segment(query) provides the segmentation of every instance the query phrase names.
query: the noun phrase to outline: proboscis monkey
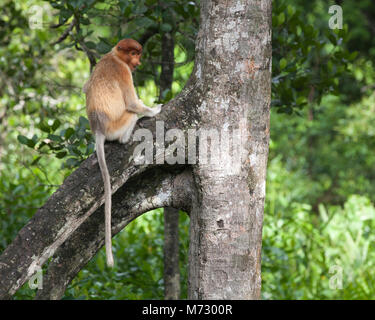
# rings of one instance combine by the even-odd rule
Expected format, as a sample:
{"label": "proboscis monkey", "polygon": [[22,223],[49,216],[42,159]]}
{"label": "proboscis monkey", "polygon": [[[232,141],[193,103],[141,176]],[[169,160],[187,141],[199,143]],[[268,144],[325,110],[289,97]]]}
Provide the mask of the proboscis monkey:
{"label": "proboscis monkey", "polygon": [[132,73],[140,63],[142,51],[142,46],[136,41],[132,39],[123,39],[108,53],[99,61],[83,89],[86,95],[86,109],[91,129],[95,135],[97,156],[104,183],[105,203],[105,241],[107,265],[112,267],[114,263],[112,254],[111,231],[111,191],[110,178],[106,163],[104,149],[104,144],[105,140],[117,140],[121,143],[126,143],[129,139],[131,135],[138,118],[137,114],[141,114],[151,117],[159,113],[161,109],[161,104],[154,108],[150,108],[144,105],[142,101],[138,98],[133,84]]}

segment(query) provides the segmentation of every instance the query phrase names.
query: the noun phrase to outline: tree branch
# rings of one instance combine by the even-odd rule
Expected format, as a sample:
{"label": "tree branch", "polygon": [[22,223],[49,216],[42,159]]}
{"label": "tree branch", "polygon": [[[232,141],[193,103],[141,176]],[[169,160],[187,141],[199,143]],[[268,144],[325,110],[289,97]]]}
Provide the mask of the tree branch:
{"label": "tree branch", "polygon": [[[63,184],[49,199],[46,203],[20,231],[14,240],[4,251],[0,257],[0,299],[6,299],[13,295],[56,251],[75,231],[93,213],[104,203],[102,179],[97,161],[96,154],[93,154],[74,172],[65,180]],[[147,170],[156,167],[156,164],[135,165],[132,155],[137,143],[130,143],[125,146],[118,143],[107,143],[105,147],[108,166],[111,177],[112,193],[116,192],[128,179],[138,177]],[[186,87],[180,95],[163,107],[163,111],[157,116],[157,120],[164,120],[165,130],[172,128],[188,128],[187,123],[191,121],[184,112],[176,112],[177,108],[182,109],[189,104],[188,99],[189,93],[192,89]],[[141,127],[149,129],[155,138],[155,118],[144,118],[139,121],[137,128]]]}
{"label": "tree branch", "polygon": [[156,26],[152,26],[146,30],[141,37],[138,42],[143,46],[144,46],[149,39],[159,32],[158,28]]}
{"label": "tree branch", "polygon": [[[52,43],[51,44],[52,46],[56,44],[60,43],[66,39],[71,31],[72,31],[73,27],[75,26],[77,21],[76,18],[74,18],[67,29],[63,32],[63,33],[59,38],[59,39]],[[59,25],[52,26],[52,28],[57,28],[64,24],[61,24]]]}
{"label": "tree branch", "polygon": [[[139,177],[130,180],[113,195],[112,226],[112,234],[114,235],[121,231],[128,224],[143,213],[153,209],[166,206],[179,207],[183,207],[185,211],[190,211],[191,198],[194,189],[190,170],[184,170],[183,166],[170,167],[168,171],[159,169],[146,172]],[[36,299],[41,300],[52,300],[61,299],[65,291],[67,286],[76,275],[94,256],[104,244],[104,212],[103,206],[98,210],[77,229],[74,233],[56,252],[48,267],[47,274],[43,278],[43,289],[37,292]]]}

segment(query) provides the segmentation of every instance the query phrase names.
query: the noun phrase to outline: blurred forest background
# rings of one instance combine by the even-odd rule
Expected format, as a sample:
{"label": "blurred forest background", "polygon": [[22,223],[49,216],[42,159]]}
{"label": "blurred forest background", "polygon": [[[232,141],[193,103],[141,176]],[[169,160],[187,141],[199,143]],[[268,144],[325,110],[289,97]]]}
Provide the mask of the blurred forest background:
{"label": "blurred forest background", "polygon": [[[342,1],[310,0],[273,0],[273,60],[271,136],[263,235],[262,268],[262,298],[267,299],[375,299],[375,93],[375,6],[372,0]],[[120,38],[131,37],[145,43],[142,65],[134,76],[138,93],[146,104],[168,101],[181,91],[192,70],[194,61],[194,42],[199,22],[199,3],[180,0],[42,1],[38,0],[16,1],[0,0],[0,253],[8,245],[28,220],[74,169],[95,150],[85,114],[85,100],[81,88],[89,76],[91,64],[110,49]],[[104,249],[78,275],[65,293],[65,299],[163,299],[163,208],[141,216],[114,238],[114,252],[117,262],[114,270],[106,269]],[[175,66],[172,90],[159,91],[162,53],[161,40],[164,33],[171,33],[175,40]],[[180,225],[180,258],[182,298],[186,298],[189,221],[187,215],[181,212]],[[327,12],[332,4],[340,4],[343,10],[343,29],[330,30],[328,23],[332,15]],[[26,285],[16,294],[15,299],[31,299],[36,293]]]}

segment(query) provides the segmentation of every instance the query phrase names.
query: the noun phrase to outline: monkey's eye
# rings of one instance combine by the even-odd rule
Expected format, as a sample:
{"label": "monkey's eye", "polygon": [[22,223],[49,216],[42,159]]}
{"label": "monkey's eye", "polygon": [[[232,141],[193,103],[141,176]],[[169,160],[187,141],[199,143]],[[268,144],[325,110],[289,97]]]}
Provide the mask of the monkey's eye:
{"label": "monkey's eye", "polygon": [[137,53],[133,51],[134,52],[131,52],[132,57],[133,56],[136,56],[137,54]]}

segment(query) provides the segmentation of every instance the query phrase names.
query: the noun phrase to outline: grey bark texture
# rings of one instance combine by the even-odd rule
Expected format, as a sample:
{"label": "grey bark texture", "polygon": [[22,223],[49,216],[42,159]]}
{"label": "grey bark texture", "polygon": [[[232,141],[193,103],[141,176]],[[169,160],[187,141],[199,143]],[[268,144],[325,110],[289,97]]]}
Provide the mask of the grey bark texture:
{"label": "grey bark texture", "polygon": [[180,281],[179,258],[179,231],[178,227],[179,221],[179,210],[171,207],[165,207],[164,210],[164,296],[165,300],[176,300],[180,299],[180,294],[181,290]]}
{"label": "grey bark texture", "polygon": [[[269,114],[271,91],[271,0],[221,1],[201,1],[201,17],[196,49],[197,54],[193,76],[196,89],[194,97],[194,112],[198,115],[200,128],[222,128],[237,127],[244,122],[245,140],[242,144],[243,162],[240,171],[233,173],[214,164],[198,164],[192,168],[198,196],[193,201],[190,217],[189,297],[195,299],[259,299],[261,283],[261,240],[269,139]],[[220,155],[221,164],[225,159]]]}
{"label": "grey bark texture", "polygon": [[[189,287],[189,299],[259,299],[261,282],[260,271],[261,240],[269,134],[269,112],[271,93],[271,0],[236,0],[220,1],[206,0],[201,2],[201,21],[196,47],[196,61],[191,77],[182,92],[174,99],[164,106],[161,113],[154,119],[143,118],[137,126],[149,129],[155,137],[155,120],[164,120],[164,132],[178,127],[187,137],[191,128],[202,130],[214,129],[222,133],[233,128],[240,128],[242,135],[239,152],[234,156],[241,161],[238,171],[225,165],[234,160],[226,153],[222,153],[223,143],[220,144],[220,155],[213,147],[213,136],[210,142],[211,154],[218,162],[203,162],[176,165],[160,164],[155,163],[140,165],[134,164],[133,151],[137,144],[133,142],[124,146],[117,143],[107,143],[105,147],[113,192],[113,235],[142,213],[158,207],[174,207],[190,212]],[[103,201],[103,185],[95,153],[76,170],[37,212],[0,256],[0,299],[8,299],[51,257],[47,273],[43,279],[43,290],[36,295],[40,299],[60,299],[67,285],[103,245],[104,234],[102,205]]]}

